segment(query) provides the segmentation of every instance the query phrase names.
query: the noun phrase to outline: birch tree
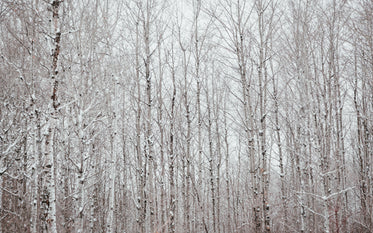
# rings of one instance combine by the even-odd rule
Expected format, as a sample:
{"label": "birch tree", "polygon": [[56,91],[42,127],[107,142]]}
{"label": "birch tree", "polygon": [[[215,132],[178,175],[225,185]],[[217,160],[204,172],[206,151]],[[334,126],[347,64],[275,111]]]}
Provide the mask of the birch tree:
{"label": "birch tree", "polygon": [[352,58],[353,70],[353,78],[351,82],[353,93],[353,99],[355,114],[356,129],[352,137],[357,139],[353,144],[356,164],[358,169],[357,178],[359,181],[359,196],[361,216],[357,222],[356,230],[367,231],[372,227],[372,194],[371,183],[372,171],[371,167],[372,155],[372,130],[371,132],[372,124],[372,81],[372,60],[371,55],[373,51],[372,34],[372,25],[373,21],[372,14],[373,6],[371,2],[367,1],[361,1],[356,6],[352,4],[351,9],[356,9],[356,15],[353,13],[353,20],[351,23],[351,28],[352,38],[350,43],[353,47],[353,54]]}
{"label": "birch tree", "polygon": [[73,1],[5,0],[0,2],[0,166],[0,232],[358,232],[370,232],[372,227],[372,101],[372,24],[372,3],[366,0],[346,1],[289,0],[284,2],[272,0],[169,1],[165,0],[98,1],[80,0]]}

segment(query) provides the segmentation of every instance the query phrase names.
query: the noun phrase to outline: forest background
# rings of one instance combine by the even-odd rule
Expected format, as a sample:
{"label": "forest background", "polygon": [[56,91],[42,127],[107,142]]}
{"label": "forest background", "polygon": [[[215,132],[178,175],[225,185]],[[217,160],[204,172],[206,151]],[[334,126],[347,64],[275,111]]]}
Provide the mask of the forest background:
{"label": "forest background", "polygon": [[373,2],[369,0],[191,0],[179,1],[157,0],[0,0],[0,232],[276,232],[372,232],[373,226],[373,45]]}

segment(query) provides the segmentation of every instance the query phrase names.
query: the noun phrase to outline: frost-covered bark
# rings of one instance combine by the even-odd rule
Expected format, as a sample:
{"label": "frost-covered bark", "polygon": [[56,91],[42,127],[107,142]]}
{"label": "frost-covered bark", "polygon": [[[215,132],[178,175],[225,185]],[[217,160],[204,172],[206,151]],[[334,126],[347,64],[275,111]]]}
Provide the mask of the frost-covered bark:
{"label": "frost-covered bark", "polygon": [[135,58],[136,64],[135,62],[136,68],[136,84],[137,98],[136,103],[137,107],[136,112],[136,153],[137,165],[136,169],[137,183],[137,187],[136,206],[138,214],[137,215],[137,219],[138,227],[137,231],[145,232],[146,203],[145,196],[146,174],[146,163],[144,163],[144,159],[142,155],[141,142],[141,117],[142,113],[141,102],[143,98],[141,97],[140,76],[140,35],[138,22],[136,22],[136,46],[135,44],[136,51]]}
{"label": "frost-covered bark", "polygon": [[113,112],[112,124],[111,153],[112,156],[109,161],[109,198],[107,224],[107,232],[116,232],[116,220],[115,216],[116,212],[116,191],[117,193],[116,185],[118,160],[118,156],[121,152],[120,144],[121,146],[120,137],[120,126],[119,122],[120,118],[120,87],[121,81],[116,77],[112,77],[114,78],[113,82],[113,86],[114,92],[111,100]]}
{"label": "frost-covered bark", "polygon": [[215,153],[213,152],[214,148],[212,135],[213,125],[212,113],[210,112],[212,112],[211,108],[213,108],[212,104],[209,99],[211,99],[209,97],[210,93],[208,91],[209,87],[207,87],[206,90],[207,113],[207,117],[206,121],[207,121],[208,146],[208,160],[209,164],[208,171],[209,171],[208,175],[210,190],[211,199],[212,219],[212,228],[213,232],[217,232],[216,220],[217,222],[216,205],[217,202],[216,197],[216,184],[215,177],[216,173],[215,168],[215,161],[216,163]]}
{"label": "frost-covered bark", "polygon": [[201,67],[202,63],[201,58],[203,45],[201,41],[205,41],[203,35],[200,35],[200,18],[202,3],[200,0],[195,0],[197,1],[193,1],[193,8],[192,35],[193,41],[192,45],[194,58],[194,71],[193,71],[196,88],[196,97],[195,102],[196,108],[197,134],[196,132],[197,150],[197,169],[196,179],[192,180],[193,189],[195,196],[195,209],[197,217],[196,222],[196,230],[203,232],[208,232],[208,228],[205,217],[204,205],[202,201],[203,169],[202,165],[203,155],[203,140],[202,133],[203,129],[202,102],[201,98],[202,90],[202,86]]}
{"label": "frost-covered bark", "polygon": [[172,82],[171,108],[170,109],[170,121],[169,144],[168,162],[169,172],[170,195],[169,212],[169,223],[168,232],[176,232],[176,188],[175,168],[176,156],[174,148],[176,139],[175,130],[175,103],[176,93],[175,66],[174,68],[175,59],[173,51],[173,46],[172,46],[170,59]]}
{"label": "frost-covered bark", "polygon": [[61,29],[59,14],[60,8],[63,1],[55,0],[49,3],[52,11],[51,26],[51,30],[50,32],[52,40],[50,43],[50,47],[52,52],[52,57],[50,74],[51,92],[47,93],[51,95],[50,100],[46,103],[48,104],[47,111],[46,127],[44,146],[45,146],[43,164],[44,174],[42,178],[44,183],[42,193],[43,196],[42,201],[43,214],[44,214],[42,226],[44,232],[48,232],[57,233],[57,212],[56,183],[56,159],[57,155],[56,138],[56,130],[59,124],[59,114],[58,109],[59,105],[58,94],[58,89],[60,80],[58,74],[58,64],[60,51]]}
{"label": "frost-covered bark", "polygon": [[192,130],[191,126],[192,122],[191,115],[190,98],[189,96],[190,82],[188,79],[188,62],[186,48],[182,41],[181,36],[179,31],[179,44],[182,54],[183,83],[183,100],[185,111],[185,120],[187,125],[186,128],[186,133],[185,137],[186,143],[184,152],[185,154],[182,161],[183,165],[183,169],[184,177],[183,185],[184,191],[183,189],[184,215],[184,219],[183,230],[187,232],[191,231],[192,225],[190,221],[191,217],[191,195],[190,191],[191,187],[191,178],[192,174],[191,163],[191,134]]}
{"label": "frost-covered bark", "polygon": [[271,218],[269,214],[270,208],[269,192],[270,182],[270,157],[267,151],[267,117],[268,113],[267,111],[268,99],[267,101],[268,79],[269,74],[268,71],[268,60],[270,60],[270,54],[274,52],[270,48],[269,42],[271,37],[274,36],[275,24],[273,21],[276,7],[276,4],[272,1],[257,1],[255,4],[255,10],[257,11],[258,19],[258,37],[259,35],[258,48],[259,52],[257,67],[258,76],[259,112],[259,119],[260,123],[258,124],[259,132],[259,152],[261,157],[261,161],[259,177],[261,181],[262,205],[262,218],[263,232],[271,232]]}

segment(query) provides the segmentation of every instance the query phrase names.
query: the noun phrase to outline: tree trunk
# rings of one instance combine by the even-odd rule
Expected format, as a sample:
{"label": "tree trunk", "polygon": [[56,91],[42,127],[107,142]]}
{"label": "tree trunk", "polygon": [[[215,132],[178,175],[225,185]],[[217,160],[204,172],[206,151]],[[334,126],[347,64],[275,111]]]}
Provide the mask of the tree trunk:
{"label": "tree trunk", "polygon": [[52,59],[51,77],[52,87],[51,99],[48,105],[48,111],[49,115],[47,121],[47,129],[45,141],[45,153],[44,168],[45,174],[43,178],[44,180],[44,197],[42,201],[44,210],[43,231],[48,232],[57,233],[57,218],[56,207],[57,203],[56,194],[56,183],[55,179],[56,171],[56,161],[57,149],[55,144],[56,142],[56,129],[59,123],[59,114],[58,109],[59,105],[58,100],[58,88],[59,82],[57,74],[58,74],[58,62],[60,50],[61,29],[59,19],[59,11],[62,1],[58,0],[55,0],[50,3],[52,7],[51,33],[53,36],[52,46],[53,50]]}

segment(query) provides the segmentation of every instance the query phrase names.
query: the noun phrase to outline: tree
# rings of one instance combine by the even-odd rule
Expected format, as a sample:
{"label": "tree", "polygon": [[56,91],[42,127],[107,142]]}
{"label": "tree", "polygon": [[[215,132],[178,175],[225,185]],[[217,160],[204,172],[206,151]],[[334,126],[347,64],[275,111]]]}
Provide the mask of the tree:
{"label": "tree", "polygon": [[341,1],[291,0],[284,2],[272,0],[168,1],[164,0],[98,1],[79,0],[75,1],[4,0],[0,2],[0,184],[0,232],[307,232],[369,232],[372,227],[372,131],[373,121],[372,2],[364,0],[355,2]]}

